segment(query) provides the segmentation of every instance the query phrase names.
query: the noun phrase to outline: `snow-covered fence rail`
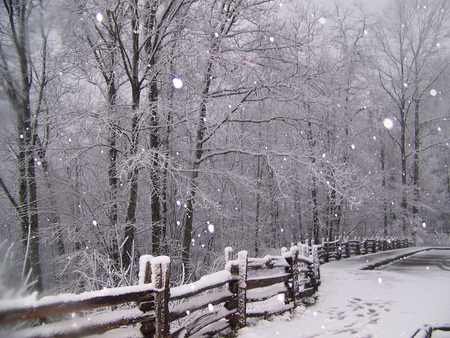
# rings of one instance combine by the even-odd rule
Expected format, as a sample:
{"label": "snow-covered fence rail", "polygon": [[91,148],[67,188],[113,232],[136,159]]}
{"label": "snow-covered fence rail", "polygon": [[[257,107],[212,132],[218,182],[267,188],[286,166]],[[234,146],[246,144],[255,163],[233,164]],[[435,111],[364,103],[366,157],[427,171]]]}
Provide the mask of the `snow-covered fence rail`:
{"label": "snow-covered fence rail", "polygon": [[396,237],[394,238],[375,237],[375,238],[352,239],[346,238],[342,239],[337,237],[334,241],[328,241],[322,240],[322,244],[318,246],[319,250],[319,258],[321,263],[333,260],[339,260],[342,258],[347,258],[356,255],[361,255],[383,251],[413,246],[413,240],[407,237],[401,238]]}
{"label": "snow-covered fence rail", "polygon": [[[162,332],[167,321],[164,316],[167,312],[167,303],[168,285],[170,276],[168,268],[170,260],[166,257],[159,257],[151,261],[151,267],[140,272],[140,285],[107,289],[79,294],[63,294],[55,296],[49,296],[36,300],[34,295],[24,299],[5,301],[0,304],[0,332],[7,332],[11,325],[33,321],[47,322],[48,324],[28,328],[9,332],[13,337],[80,337],[103,333],[121,327],[142,323],[141,329],[144,333],[149,326]],[[112,308],[117,306],[131,303],[130,308],[117,309],[112,312]],[[145,275],[141,272],[153,271],[153,274]],[[91,310],[101,309],[105,310],[95,313]],[[150,264],[147,260],[144,265]]]}
{"label": "snow-covered fence rail", "polygon": [[[320,283],[318,252],[316,248],[310,248],[305,245],[291,247],[289,251],[283,247],[281,255],[269,255],[262,258],[249,258],[246,251],[240,251],[234,260],[232,248],[225,248],[225,255],[226,265],[224,270],[202,277],[199,281],[170,289],[170,299],[171,304],[169,314],[171,325],[170,335],[176,337],[196,335],[213,335],[227,328],[238,328],[246,326],[247,317],[269,316],[291,310],[300,304],[300,299],[311,295],[317,290]],[[179,319],[186,319],[183,323]]]}

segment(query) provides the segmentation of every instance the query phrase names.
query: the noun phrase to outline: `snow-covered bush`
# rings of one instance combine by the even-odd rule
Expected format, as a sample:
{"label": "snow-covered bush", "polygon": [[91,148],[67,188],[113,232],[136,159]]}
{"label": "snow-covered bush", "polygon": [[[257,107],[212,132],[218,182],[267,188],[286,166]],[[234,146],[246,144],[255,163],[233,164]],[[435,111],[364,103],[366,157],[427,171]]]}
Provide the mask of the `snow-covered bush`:
{"label": "snow-covered bush", "polygon": [[22,282],[19,270],[15,263],[13,248],[14,248],[14,243],[10,243],[8,246],[7,239],[0,244],[0,301],[17,298],[23,297],[26,293],[29,286],[26,282]]}

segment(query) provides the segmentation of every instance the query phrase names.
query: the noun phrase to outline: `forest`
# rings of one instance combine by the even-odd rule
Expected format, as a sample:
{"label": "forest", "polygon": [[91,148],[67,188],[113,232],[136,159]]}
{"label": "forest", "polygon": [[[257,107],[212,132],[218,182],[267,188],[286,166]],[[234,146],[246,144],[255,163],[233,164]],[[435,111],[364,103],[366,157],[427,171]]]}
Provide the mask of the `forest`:
{"label": "forest", "polygon": [[392,0],[377,12],[367,11],[361,3],[346,1],[325,7],[309,0],[3,0],[0,6],[0,224],[0,299],[12,298],[32,290],[44,294],[87,291],[136,283],[139,256],[146,254],[171,256],[174,284],[193,280],[223,265],[223,249],[248,250],[252,258],[309,238],[317,242],[337,236],[413,236],[417,244],[448,240],[450,212],[450,92],[450,9],[447,0]]}

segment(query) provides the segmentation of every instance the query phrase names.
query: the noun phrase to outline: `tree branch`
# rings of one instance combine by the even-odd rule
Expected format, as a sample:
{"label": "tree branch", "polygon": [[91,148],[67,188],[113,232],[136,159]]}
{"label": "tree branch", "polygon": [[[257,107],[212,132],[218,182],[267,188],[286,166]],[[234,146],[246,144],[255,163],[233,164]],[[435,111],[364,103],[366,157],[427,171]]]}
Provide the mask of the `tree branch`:
{"label": "tree branch", "polygon": [[4,182],[1,176],[0,177],[0,185],[2,189],[5,193],[8,198],[8,199],[19,214],[21,213],[20,210],[19,206],[9,191]]}

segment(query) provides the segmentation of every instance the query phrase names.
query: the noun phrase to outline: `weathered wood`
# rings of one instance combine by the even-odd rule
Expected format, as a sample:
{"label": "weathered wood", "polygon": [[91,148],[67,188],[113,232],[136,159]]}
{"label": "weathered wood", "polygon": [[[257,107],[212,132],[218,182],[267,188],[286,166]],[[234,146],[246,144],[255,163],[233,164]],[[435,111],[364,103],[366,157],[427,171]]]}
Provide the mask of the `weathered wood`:
{"label": "weathered wood", "polygon": [[315,293],[316,292],[316,288],[314,287],[310,287],[312,288],[307,288],[303,290],[300,291],[296,296],[296,297],[298,300],[304,298],[309,297]]}
{"label": "weathered wood", "polygon": [[265,290],[257,292],[257,289],[254,289],[250,291],[252,292],[247,292],[247,302],[249,303],[263,301],[271,298],[278,295],[278,294],[285,293],[289,291],[285,284],[280,284],[275,286],[274,286],[268,290]]}
{"label": "weathered wood", "polygon": [[[155,287],[163,291],[156,293],[155,306],[155,337],[159,338],[163,338],[168,336],[170,330],[169,327],[169,310],[168,306],[169,298],[170,266],[170,258],[162,256],[151,261],[152,277],[152,282]],[[140,332],[146,331],[144,325]]]}
{"label": "weathered wood", "polygon": [[360,255],[360,241],[356,239],[354,240],[350,240],[348,241],[350,256],[355,255]]}
{"label": "weathered wood", "polygon": [[283,273],[283,274],[273,276],[263,277],[252,278],[247,280],[247,290],[264,287],[270,286],[275,284],[284,282],[288,281],[291,277],[291,274],[287,273]]}
{"label": "weathered wood", "polygon": [[170,311],[169,317],[169,321],[173,321],[184,317],[193,312],[198,310],[207,308],[210,304],[214,306],[223,303],[230,301],[235,297],[230,291],[224,291],[219,293],[213,293],[192,298],[187,302],[179,304]]}
{"label": "weathered wood", "polygon": [[137,308],[125,310],[111,311],[99,314],[95,314],[82,318],[77,318],[61,322],[16,331],[9,336],[14,337],[32,337],[36,338],[65,337],[82,337],[97,334],[102,334],[110,330],[124,326],[128,326],[145,321],[154,322],[154,313],[141,313]]}
{"label": "weathered wood", "polygon": [[266,318],[270,316],[281,314],[287,311],[289,311],[295,308],[294,303],[289,303],[291,304],[281,305],[280,307],[266,310],[262,311],[254,310],[248,312],[247,316],[250,317],[262,317]]}
{"label": "weathered wood", "polygon": [[0,309],[0,325],[21,322],[29,320],[77,312],[86,311],[98,308],[119,305],[131,302],[149,301],[154,300],[154,296],[155,290],[154,286],[149,284],[147,289],[143,289],[142,285],[112,289],[106,289],[77,295],[49,296],[41,299],[28,306],[26,305],[21,306],[19,301],[17,306]]}
{"label": "weathered wood", "polygon": [[197,336],[203,336],[212,337],[219,333],[220,332],[230,327],[229,323],[226,321],[218,321],[209,325],[197,332]]}
{"label": "weathered wood", "polygon": [[246,307],[247,301],[246,297],[247,289],[247,271],[248,255],[247,251],[241,251],[238,253],[239,267],[238,292],[237,294],[238,306],[237,312],[238,314],[238,327],[241,328],[246,326]]}
{"label": "weathered wood", "polygon": [[148,302],[140,302],[138,305],[139,310],[141,310],[143,312],[148,312],[154,310],[155,306],[155,302],[154,301],[150,301]]}
{"label": "weathered wood", "polygon": [[313,263],[312,267],[313,275],[314,279],[313,282],[316,286],[316,291],[320,282],[320,264],[318,252],[318,248],[315,244],[312,248],[312,257]]}
{"label": "weathered wood", "polygon": [[290,251],[294,252],[293,253],[293,255],[291,264],[292,278],[292,292],[294,296],[293,299],[294,305],[295,307],[299,305],[297,300],[295,296],[296,295],[298,294],[300,288],[299,269],[298,259],[299,253],[298,248]]}
{"label": "weathered wood", "polygon": [[219,309],[211,311],[202,316],[197,318],[193,322],[186,326],[187,336],[191,335],[216,322],[228,316],[233,315],[238,311],[234,310],[229,311],[224,308]]}
{"label": "weathered wood", "polygon": [[232,248],[233,247],[227,247],[224,249],[225,259],[226,264],[229,261],[233,260],[233,252],[234,252]]}

